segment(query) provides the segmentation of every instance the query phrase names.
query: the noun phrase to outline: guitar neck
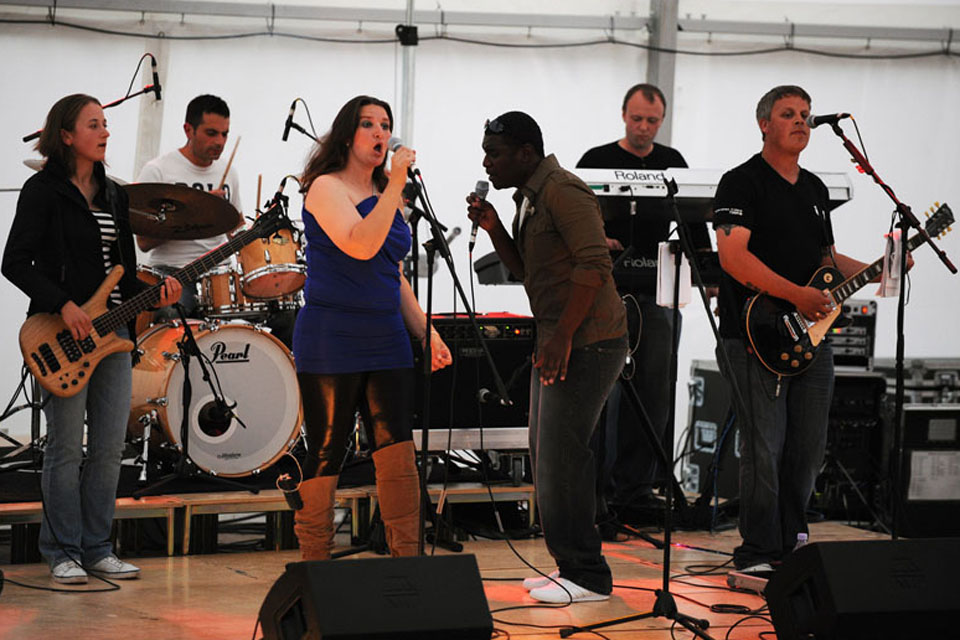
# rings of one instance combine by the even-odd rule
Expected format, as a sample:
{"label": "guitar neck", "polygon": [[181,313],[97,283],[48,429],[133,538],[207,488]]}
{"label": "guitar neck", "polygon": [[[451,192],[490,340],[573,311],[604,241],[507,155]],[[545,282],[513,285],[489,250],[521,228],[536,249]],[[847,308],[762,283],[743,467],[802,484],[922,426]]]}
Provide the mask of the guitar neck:
{"label": "guitar neck", "polygon": [[[847,299],[880,274],[882,273],[883,265],[883,258],[880,258],[843,282],[838,286],[832,290],[835,299],[838,303]],[[921,234],[916,234],[906,242],[908,251],[912,251],[925,241]]]}
{"label": "guitar neck", "polygon": [[[264,234],[263,228],[255,228],[241,232],[222,245],[216,248],[170,275],[186,286],[197,281],[201,276],[247,244]],[[160,301],[162,281],[137,294],[127,301],[94,319],[93,324],[99,335],[104,336],[125,325],[138,314],[153,307]]]}

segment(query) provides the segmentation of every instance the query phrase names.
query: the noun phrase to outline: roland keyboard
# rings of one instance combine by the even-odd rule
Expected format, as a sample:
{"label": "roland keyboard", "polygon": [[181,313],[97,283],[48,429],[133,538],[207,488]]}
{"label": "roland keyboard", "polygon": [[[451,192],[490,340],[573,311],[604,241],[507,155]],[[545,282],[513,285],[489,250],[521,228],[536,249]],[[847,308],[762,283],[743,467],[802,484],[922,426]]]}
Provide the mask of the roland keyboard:
{"label": "roland keyboard", "polygon": [[[679,204],[709,208],[724,170],[704,169],[674,168],[665,170],[647,169],[575,169],[574,173],[589,186],[598,197],[616,196],[634,198],[664,198],[667,194],[665,180],[675,179],[678,189],[676,196]],[[814,172],[827,186],[831,210],[850,200],[852,196],[852,186],[846,174],[837,172]]]}

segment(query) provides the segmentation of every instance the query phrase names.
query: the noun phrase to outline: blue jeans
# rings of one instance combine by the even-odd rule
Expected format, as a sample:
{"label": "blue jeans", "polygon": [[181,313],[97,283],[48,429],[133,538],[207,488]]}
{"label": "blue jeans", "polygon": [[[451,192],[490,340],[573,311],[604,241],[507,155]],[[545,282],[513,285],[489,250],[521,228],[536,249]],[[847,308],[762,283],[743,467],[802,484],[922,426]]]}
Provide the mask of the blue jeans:
{"label": "blue jeans", "polygon": [[[132,393],[131,353],[119,352],[104,358],[93,372],[86,387],[75,396],[68,398],[55,397],[45,391],[42,397],[50,399],[44,408],[47,435],[41,483],[43,493],[44,509],[39,539],[39,550],[51,567],[69,559],[68,555],[88,566],[112,553],[110,538],[119,474]],[[86,458],[83,454],[84,415],[88,421]],[[125,338],[128,334],[125,328],[116,332]]]}
{"label": "blue jeans", "polygon": [[739,527],[743,542],[734,552],[735,567],[744,568],[758,563],[780,560],[794,548],[798,533],[807,532],[806,509],[824,456],[828,418],[834,382],[833,353],[825,343],[813,364],[801,375],[780,378],[765,368],[755,356],[747,352],[744,341],[739,339],[724,339],[723,343],[731,360],[733,371],[752,420],[736,419],[740,432],[740,504]]}
{"label": "blue jeans", "polygon": [[529,443],[541,523],[547,548],[557,563],[561,576],[594,592],[608,594],[613,590],[611,572],[602,555],[601,538],[594,523],[595,501],[595,460],[589,444],[605,400],[620,373],[626,353],[625,337],[599,342],[571,350],[566,379],[547,386],[540,385],[538,369],[532,369],[531,381]]}
{"label": "blue jeans", "polygon": [[[609,477],[609,484],[601,489],[610,495],[610,503],[623,506],[632,506],[653,493],[653,485],[661,478],[662,470],[656,450],[649,440],[637,414],[618,384],[613,389],[607,401],[606,410],[603,464],[604,475]],[[670,357],[673,327],[673,310],[658,306],[653,296],[635,295],[640,307],[642,322],[639,342],[634,356],[635,368],[632,382],[651,421],[654,433],[663,445],[667,426],[670,399]]]}

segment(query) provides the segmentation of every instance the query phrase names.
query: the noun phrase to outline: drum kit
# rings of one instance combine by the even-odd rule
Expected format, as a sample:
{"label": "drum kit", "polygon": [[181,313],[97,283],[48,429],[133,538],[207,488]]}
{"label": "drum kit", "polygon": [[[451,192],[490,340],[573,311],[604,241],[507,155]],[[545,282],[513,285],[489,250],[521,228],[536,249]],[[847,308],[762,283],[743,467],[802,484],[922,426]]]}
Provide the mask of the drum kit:
{"label": "drum kit", "polygon": [[[212,371],[210,382],[197,366],[189,371],[189,406],[184,406],[180,392],[186,381],[178,345],[186,333],[182,321],[153,324],[153,313],[144,311],[137,319],[139,362],[133,369],[133,392],[128,430],[133,437],[143,437],[144,458],[157,443],[150,443],[150,426],[162,432],[165,445],[182,449],[181,427],[185,412],[188,420],[189,459],[200,469],[214,476],[241,477],[256,474],[273,464],[296,444],[302,421],[302,408],[291,350],[263,326],[268,314],[277,310],[294,312],[301,307],[301,291],[306,278],[298,234],[287,227],[244,246],[230,263],[222,263],[201,276],[197,286],[198,311],[202,319],[188,321],[201,358]],[[134,234],[165,240],[206,238],[237,229],[243,218],[228,202],[205,192],[181,185],[144,183],[123,186],[130,199],[130,222]],[[156,285],[164,274],[148,265],[138,268],[138,279]]]}

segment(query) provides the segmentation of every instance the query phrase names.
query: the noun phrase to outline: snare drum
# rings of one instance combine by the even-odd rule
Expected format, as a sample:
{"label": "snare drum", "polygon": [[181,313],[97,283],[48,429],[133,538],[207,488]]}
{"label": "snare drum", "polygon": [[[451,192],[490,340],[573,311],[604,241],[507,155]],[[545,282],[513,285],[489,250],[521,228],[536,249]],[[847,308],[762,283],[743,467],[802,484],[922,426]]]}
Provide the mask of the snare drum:
{"label": "snare drum", "polygon": [[[190,320],[190,325],[201,353],[208,358],[225,400],[237,417],[224,419],[215,410],[215,398],[195,359],[190,366],[192,397],[187,412],[189,419],[189,457],[200,469],[226,477],[246,476],[260,471],[277,461],[297,440],[302,419],[301,401],[292,354],[275,337],[245,322],[211,323]],[[128,428],[134,433],[142,429],[140,417],[156,410],[156,418],[167,440],[179,446],[183,410],[181,396],[184,377],[176,343],[183,336],[183,326],[175,323],[155,325],[137,344],[143,355],[133,371],[132,408]]]}
{"label": "snare drum", "polygon": [[216,318],[252,318],[264,316],[268,309],[265,303],[247,299],[240,286],[240,275],[231,265],[222,265],[212,269],[201,276],[198,309],[203,317]]}
{"label": "snare drum", "polygon": [[260,299],[271,299],[295,293],[303,287],[306,276],[306,267],[298,262],[300,245],[289,229],[282,229],[268,237],[255,240],[241,249],[239,253],[239,261],[242,272],[242,290],[249,297]]}

